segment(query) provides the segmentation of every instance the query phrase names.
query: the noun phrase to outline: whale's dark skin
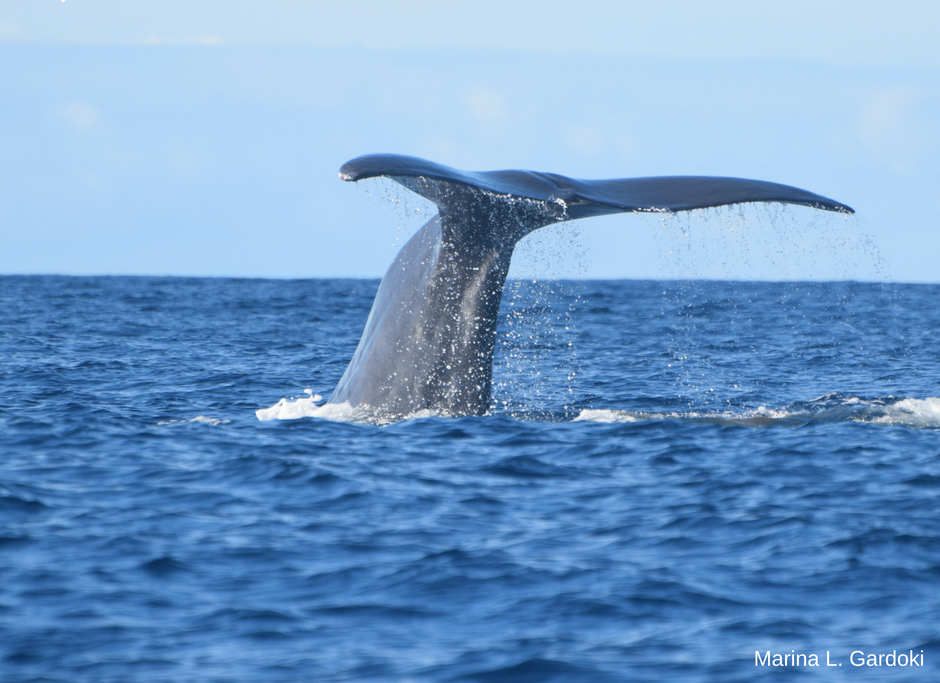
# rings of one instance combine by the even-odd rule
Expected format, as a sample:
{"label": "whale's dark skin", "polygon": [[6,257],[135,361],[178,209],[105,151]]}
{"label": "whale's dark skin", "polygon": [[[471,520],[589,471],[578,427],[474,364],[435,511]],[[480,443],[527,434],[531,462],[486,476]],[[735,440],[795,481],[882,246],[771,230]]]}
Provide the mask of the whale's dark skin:
{"label": "whale's dark skin", "polygon": [[328,402],[368,409],[385,418],[399,418],[424,410],[453,416],[485,414],[489,408],[498,310],[515,243],[537,228],[563,221],[621,212],[672,212],[749,202],[772,202],[798,204],[831,211],[853,213],[850,207],[804,190],[768,182],[731,178],[682,176],[604,180],[577,180],[554,174],[523,171],[464,172],[414,157],[382,154],[359,157],[343,165],[339,177],[350,182],[384,175],[434,202],[440,211],[406,243],[383,278],[356,352]]}

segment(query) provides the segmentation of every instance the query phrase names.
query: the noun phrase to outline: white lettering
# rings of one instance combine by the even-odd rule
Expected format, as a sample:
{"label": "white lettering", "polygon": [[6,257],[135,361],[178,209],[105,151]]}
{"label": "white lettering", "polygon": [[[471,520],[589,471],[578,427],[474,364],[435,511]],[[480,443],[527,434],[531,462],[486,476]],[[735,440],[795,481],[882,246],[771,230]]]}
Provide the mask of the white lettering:
{"label": "white lettering", "polygon": [[[853,666],[864,666],[865,664],[864,655],[864,651],[853,651],[850,656],[850,661]],[[855,657],[856,654],[862,655],[860,661],[856,662]]]}
{"label": "white lettering", "polygon": [[771,656],[768,650],[762,658],[759,651],[755,651],[755,666],[766,666],[770,665],[770,660]]}

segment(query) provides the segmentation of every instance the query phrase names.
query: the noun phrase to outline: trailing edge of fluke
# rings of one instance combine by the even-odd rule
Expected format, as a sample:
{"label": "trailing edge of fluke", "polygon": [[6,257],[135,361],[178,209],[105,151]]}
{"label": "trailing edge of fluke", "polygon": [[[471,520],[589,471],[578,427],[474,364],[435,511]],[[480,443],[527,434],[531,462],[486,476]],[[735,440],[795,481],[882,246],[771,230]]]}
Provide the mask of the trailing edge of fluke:
{"label": "trailing edge of fluke", "polygon": [[381,176],[393,178],[426,178],[462,185],[497,194],[542,201],[563,201],[568,207],[568,215],[572,219],[605,214],[627,212],[684,211],[739,203],[760,202],[796,204],[818,209],[844,213],[855,213],[851,207],[823,196],[794,187],[770,182],[736,178],[703,176],[673,176],[594,180],[579,180],[556,174],[521,170],[465,172],[416,157],[388,154],[374,154],[359,157],[345,163],[339,173],[341,180],[352,181]]}
{"label": "trailing edge of fluke", "polygon": [[734,178],[685,176],[581,181],[556,174],[517,170],[465,172],[413,157],[377,153],[353,159],[342,166],[339,177],[349,182],[384,175],[434,202],[440,211],[404,245],[380,284],[365,329],[351,361],[328,401],[366,410],[381,420],[397,419],[423,411],[452,416],[485,414],[489,410],[493,357],[500,300],[514,247],[525,235],[547,225],[586,217],[625,212],[674,212],[750,202],[785,203],[844,213],[855,213],[849,206],[802,189],[769,182]]}

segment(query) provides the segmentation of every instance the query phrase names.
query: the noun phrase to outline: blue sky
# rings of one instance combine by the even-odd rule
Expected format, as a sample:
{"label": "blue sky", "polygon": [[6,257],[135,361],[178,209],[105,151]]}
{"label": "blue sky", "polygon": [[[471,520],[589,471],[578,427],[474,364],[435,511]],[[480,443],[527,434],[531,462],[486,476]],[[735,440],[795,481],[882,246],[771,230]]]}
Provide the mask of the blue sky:
{"label": "blue sky", "polygon": [[929,2],[645,2],[250,2],[33,0],[0,7],[0,273],[148,274],[288,277],[379,276],[428,208],[376,181],[361,189],[338,181],[337,169],[347,159],[372,151],[411,154],[465,169],[528,168],[587,178],[693,174],[751,177],[797,185],[850,204],[859,212],[852,220],[795,207],[782,213],[760,207],[693,214],[664,222],[656,216],[621,216],[585,221],[522,249],[516,273],[598,277],[848,278],[940,282],[940,188],[940,4]]}

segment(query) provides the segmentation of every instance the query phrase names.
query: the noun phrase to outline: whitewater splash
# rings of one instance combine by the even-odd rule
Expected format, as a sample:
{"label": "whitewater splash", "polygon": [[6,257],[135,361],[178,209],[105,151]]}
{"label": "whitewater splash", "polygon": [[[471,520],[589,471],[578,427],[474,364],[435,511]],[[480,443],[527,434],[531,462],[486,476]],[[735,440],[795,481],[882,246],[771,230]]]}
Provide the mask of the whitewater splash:
{"label": "whitewater splash", "polygon": [[290,420],[311,417],[333,421],[380,426],[406,419],[433,417],[447,417],[444,414],[429,410],[422,410],[400,417],[392,416],[366,406],[353,407],[348,402],[336,403],[324,403],[321,395],[313,393],[313,390],[308,388],[303,391],[307,396],[294,399],[283,398],[273,406],[255,411],[256,416],[260,421],[281,420]]}
{"label": "whitewater splash", "polygon": [[[814,422],[862,422],[883,425],[897,425],[918,428],[940,428],[940,398],[930,397],[923,399],[889,397],[882,399],[866,399],[835,394],[828,394],[815,399],[780,408],[770,408],[763,406],[751,410],[648,412],[613,409],[583,409],[572,419],[570,415],[538,413],[539,418],[555,421],[614,423],[629,423],[658,420],[678,420],[714,424],[756,427]],[[260,421],[289,420],[311,417],[333,421],[382,426],[403,420],[448,416],[440,412],[423,410],[401,417],[394,417],[361,407],[353,407],[346,403],[332,404],[323,402],[323,397],[306,388],[306,396],[294,399],[282,398],[276,405],[254,412]]]}
{"label": "whitewater splash", "polygon": [[940,427],[940,398],[931,397],[922,400],[916,399],[905,399],[893,404],[885,414],[874,418],[872,422],[882,424],[897,424],[918,427]]}
{"label": "whitewater splash", "polygon": [[773,409],[762,406],[752,410],[711,412],[701,411],[655,413],[609,409],[584,409],[573,421],[613,423],[629,423],[650,420],[684,420],[705,423],[758,427],[778,424],[816,422],[864,422],[882,425],[896,425],[920,428],[940,428],[940,398],[930,397],[923,399],[889,397],[885,399],[864,399],[857,397],[846,397],[836,394],[829,394],[807,402],[797,403],[787,407]]}

